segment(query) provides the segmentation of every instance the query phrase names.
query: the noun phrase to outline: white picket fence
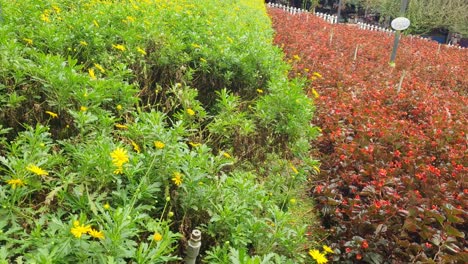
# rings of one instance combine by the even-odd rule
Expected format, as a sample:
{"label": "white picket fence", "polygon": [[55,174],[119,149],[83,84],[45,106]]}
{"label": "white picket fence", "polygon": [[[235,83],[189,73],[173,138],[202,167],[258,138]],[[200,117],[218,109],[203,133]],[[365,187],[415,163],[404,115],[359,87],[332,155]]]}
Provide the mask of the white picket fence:
{"label": "white picket fence", "polygon": [[358,22],[357,24],[360,29],[383,32],[385,33],[392,34],[395,32],[394,30],[378,26],[364,23],[362,22]]}
{"label": "white picket fence", "polygon": [[[267,3],[268,8],[278,8],[283,10],[288,13],[292,14],[292,15],[305,13],[309,13],[309,11],[307,10],[294,7],[286,6],[281,4],[273,3]],[[338,17],[335,15],[331,15],[317,12],[313,13],[313,14],[322,19],[332,24],[336,24],[338,21]]]}
{"label": "white picket fence", "polygon": [[[277,8],[282,10],[293,15],[305,13],[309,13],[309,11],[307,10],[275,3],[267,3],[268,8]],[[390,35],[395,33],[395,31],[391,29],[386,28],[374,25],[358,22],[357,24],[358,28],[365,30],[384,32]],[[336,24],[338,21],[338,17],[335,15],[331,15],[318,12],[314,12],[313,14],[318,17],[332,24]],[[430,39],[419,36],[409,35],[410,39],[419,39],[427,41],[430,41]],[[451,44],[444,45],[450,48],[467,49],[460,46],[456,46]]]}

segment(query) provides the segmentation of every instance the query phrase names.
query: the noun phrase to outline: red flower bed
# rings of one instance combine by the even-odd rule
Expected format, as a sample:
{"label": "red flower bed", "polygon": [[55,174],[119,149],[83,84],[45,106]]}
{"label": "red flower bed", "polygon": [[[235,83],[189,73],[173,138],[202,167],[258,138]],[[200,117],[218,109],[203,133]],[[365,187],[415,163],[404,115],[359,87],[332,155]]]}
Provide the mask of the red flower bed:
{"label": "red flower bed", "polygon": [[[322,128],[324,134],[316,143],[322,164],[322,174],[313,192],[322,215],[323,225],[330,233],[329,242],[340,251],[334,261],[349,262],[363,261],[367,263],[452,262],[466,263],[468,256],[465,238],[468,188],[466,177],[468,171],[467,148],[468,114],[468,50],[461,50],[422,40],[403,37],[397,54],[396,67],[392,67],[388,64],[393,43],[393,35],[372,31],[365,31],[349,25],[331,25],[311,15],[290,15],[276,9],[269,9],[277,33],[275,42],[283,48],[294,67],[293,76],[301,75],[311,79],[310,93],[312,97],[314,88],[321,96],[316,99],[317,111],[313,122]],[[403,75],[402,86],[397,88]]]}

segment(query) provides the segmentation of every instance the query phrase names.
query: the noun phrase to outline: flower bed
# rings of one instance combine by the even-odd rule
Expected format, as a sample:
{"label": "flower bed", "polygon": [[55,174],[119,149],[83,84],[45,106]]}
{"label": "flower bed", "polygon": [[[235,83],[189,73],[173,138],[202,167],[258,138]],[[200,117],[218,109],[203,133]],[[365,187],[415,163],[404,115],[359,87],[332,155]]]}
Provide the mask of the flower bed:
{"label": "flower bed", "polygon": [[422,261],[426,263],[437,262],[462,262],[468,258],[465,237],[467,209],[466,198],[468,191],[466,183],[467,167],[467,129],[468,51],[445,47],[428,41],[403,37],[399,48],[395,67],[388,64],[393,42],[393,35],[371,31],[364,31],[349,25],[331,25],[311,15],[290,15],[276,9],[269,9],[277,33],[275,42],[283,48],[294,68],[290,75],[307,77],[311,83],[309,90],[310,96],[316,97],[317,113],[313,122],[322,128],[323,136],[315,142],[322,162],[321,174],[312,192],[321,211],[323,225],[330,233],[329,240],[338,253],[334,258],[341,263],[359,260],[371,263]]}

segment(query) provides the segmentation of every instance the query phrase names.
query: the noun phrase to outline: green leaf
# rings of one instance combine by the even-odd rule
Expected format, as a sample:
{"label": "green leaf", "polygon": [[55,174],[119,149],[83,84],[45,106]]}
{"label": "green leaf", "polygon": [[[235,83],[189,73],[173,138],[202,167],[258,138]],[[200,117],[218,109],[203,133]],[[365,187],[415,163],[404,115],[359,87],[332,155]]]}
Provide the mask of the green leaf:
{"label": "green leaf", "polygon": [[442,225],[445,219],[444,216],[436,211],[430,210],[428,210],[424,213],[426,213],[426,216],[435,218],[439,223],[440,224]]}
{"label": "green leaf", "polygon": [[420,229],[418,225],[417,225],[413,219],[409,218],[407,219],[406,219],[404,223],[403,228],[411,232],[416,232]]}
{"label": "green leaf", "polygon": [[450,225],[446,225],[445,228],[445,230],[448,235],[457,237],[464,238],[465,236],[466,235]]}

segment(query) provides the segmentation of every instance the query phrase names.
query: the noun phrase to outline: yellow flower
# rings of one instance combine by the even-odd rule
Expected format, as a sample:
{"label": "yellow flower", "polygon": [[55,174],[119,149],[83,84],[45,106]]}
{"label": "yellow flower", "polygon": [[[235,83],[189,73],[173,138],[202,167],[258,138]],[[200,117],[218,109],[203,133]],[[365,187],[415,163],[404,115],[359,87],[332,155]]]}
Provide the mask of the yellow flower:
{"label": "yellow flower", "polygon": [[100,239],[104,239],[104,233],[101,231],[96,230],[91,228],[88,232],[88,234],[92,237]]}
{"label": "yellow flower", "polygon": [[119,174],[123,173],[123,165],[129,161],[129,158],[125,149],[119,147],[112,152],[111,153],[112,161],[113,165],[117,167],[114,171],[114,174]]}
{"label": "yellow flower", "polygon": [[84,112],[88,110],[89,109],[85,106],[81,106],[80,109],[80,111]]}
{"label": "yellow flower", "polygon": [[297,202],[295,198],[291,198],[290,201],[291,204],[296,204],[296,202]]}
{"label": "yellow flower", "polygon": [[99,28],[99,23],[95,20],[93,20],[93,24],[97,27]]}
{"label": "yellow flower", "polygon": [[159,149],[163,149],[165,146],[165,144],[163,142],[159,141],[155,141],[154,144],[155,147]]}
{"label": "yellow flower", "polygon": [[128,126],[121,124],[115,124],[115,128],[116,127],[120,129],[127,129],[128,127]]}
{"label": "yellow flower", "polygon": [[103,208],[107,210],[109,210],[111,207],[109,203],[107,203],[103,205]]}
{"label": "yellow flower", "polygon": [[85,41],[80,41],[80,45],[84,46],[88,46],[88,43]]}
{"label": "yellow flower", "polygon": [[314,96],[314,98],[319,98],[320,96],[316,90],[314,89],[312,89],[312,93]]}
{"label": "yellow flower", "polygon": [[40,19],[45,22],[49,23],[50,21],[49,15],[46,13],[44,13],[40,15]]}
{"label": "yellow flower", "polygon": [[297,55],[295,55],[293,56],[294,60],[300,61],[300,57]]}
{"label": "yellow flower", "polygon": [[45,111],[45,113],[49,115],[51,118],[57,118],[58,116],[59,115],[55,113],[50,111]]}
{"label": "yellow flower", "polygon": [[52,10],[53,8],[56,13],[60,13],[61,11],[61,10],[58,6],[54,5],[52,5]]}
{"label": "yellow flower", "polygon": [[17,189],[15,188],[23,186],[26,184],[20,179],[11,179],[7,181],[7,184],[11,185],[12,189]]}
{"label": "yellow flower", "polygon": [[256,91],[260,94],[262,94],[264,91],[261,89],[257,89]]}
{"label": "yellow flower", "polygon": [[192,47],[197,49],[201,48],[201,46],[197,44],[192,43],[191,45]]}
{"label": "yellow flower", "polygon": [[290,167],[292,171],[296,174],[300,173],[299,172],[295,166],[291,163],[290,162]]}
{"label": "yellow flower", "polygon": [[175,172],[174,175],[174,177],[172,179],[173,183],[177,186],[180,186],[182,183],[182,176],[179,172]]}
{"label": "yellow flower", "polygon": [[189,146],[190,145],[193,147],[198,147],[202,144],[200,143],[189,142]]}
{"label": "yellow flower", "polygon": [[23,38],[23,41],[27,42],[26,43],[26,44],[31,45],[33,44],[33,40],[28,38]]}
{"label": "yellow flower", "polygon": [[329,247],[327,245],[323,245],[323,249],[325,253],[334,253],[334,251]]}
{"label": "yellow flower", "polygon": [[105,70],[100,64],[94,63],[94,65],[101,73],[105,73]]}
{"label": "yellow flower", "polygon": [[113,173],[116,174],[122,174],[123,172],[123,167],[121,166],[119,167],[117,167],[114,171]]}
{"label": "yellow flower", "polygon": [[174,216],[174,212],[170,211],[168,214],[169,219],[170,218]]}
{"label": "yellow flower", "polygon": [[119,112],[120,111],[123,109],[122,104],[121,106],[120,104],[116,106],[116,108]]}
{"label": "yellow flower", "polygon": [[112,47],[116,49],[121,51],[125,51],[126,49],[124,45],[119,44],[115,45],[113,43]]}
{"label": "yellow flower", "polygon": [[223,156],[227,158],[231,158],[231,155],[228,153],[227,152],[223,152]]}
{"label": "yellow flower", "polygon": [[319,166],[315,165],[313,165],[312,168],[318,173],[320,173],[320,169]]}
{"label": "yellow flower", "polygon": [[91,229],[90,225],[84,226],[86,225],[80,225],[79,221],[74,221],[73,226],[70,231],[76,238],[81,238],[82,235],[88,233]]}
{"label": "yellow flower", "polygon": [[47,176],[48,174],[48,172],[35,165],[29,164],[31,165],[28,165],[26,169],[29,171],[30,171],[36,174],[36,175],[43,176]]}
{"label": "yellow flower", "polygon": [[328,260],[325,256],[325,255],[319,252],[318,250],[314,249],[312,251],[312,248],[309,252],[309,255],[319,264],[323,264],[328,262]]}
{"label": "yellow flower", "polygon": [[227,37],[227,40],[232,44],[233,43],[233,39],[229,37]]}
{"label": "yellow flower", "polygon": [[129,157],[126,150],[122,148],[119,147],[110,153],[110,155],[112,159],[112,163],[117,167],[122,167],[125,163],[129,162]]}
{"label": "yellow flower", "polygon": [[131,143],[133,147],[134,150],[138,153],[142,152],[141,151],[141,150],[138,144],[133,141],[131,141]]}
{"label": "yellow flower", "polygon": [[322,75],[320,73],[316,72],[314,72],[313,75],[319,78],[322,78]]}
{"label": "yellow flower", "polygon": [[89,74],[89,75],[92,80],[96,80],[96,78],[95,74],[94,69],[90,69],[88,70]]}
{"label": "yellow flower", "polygon": [[188,115],[193,116],[195,115],[195,111],[190,108],[189,107],[186,111]]}
{"label": "yellow flower", "polygon": [[122,20],[124,23],[135,22],[136,19],[135,18],[131,16],[127,16],[126,19]]}
{"label": "yellow flower", "polygon": [[161,241],[163,237],[162,236],[159,232],[155,232],[153,236],[153,240],[156,241]]}
{"label": "yellow flower", "polygon": [[137,52],[138,52],[143,55],[147,55],[146,51],[139,47],[137,47]]}

